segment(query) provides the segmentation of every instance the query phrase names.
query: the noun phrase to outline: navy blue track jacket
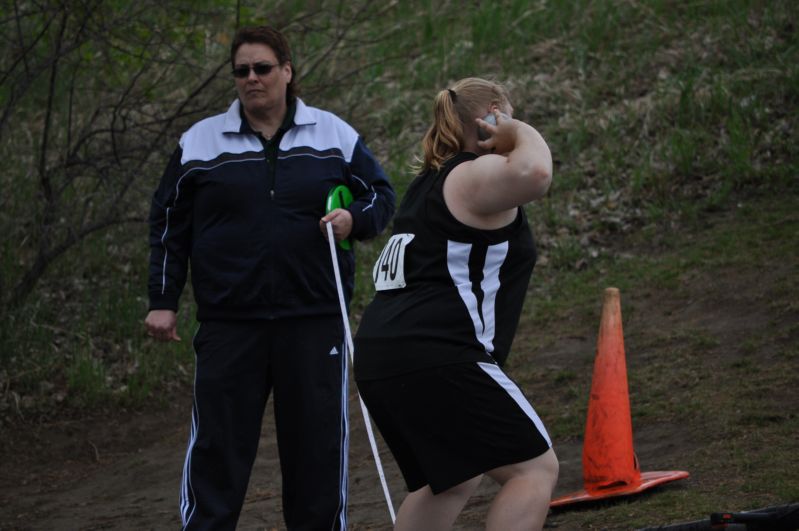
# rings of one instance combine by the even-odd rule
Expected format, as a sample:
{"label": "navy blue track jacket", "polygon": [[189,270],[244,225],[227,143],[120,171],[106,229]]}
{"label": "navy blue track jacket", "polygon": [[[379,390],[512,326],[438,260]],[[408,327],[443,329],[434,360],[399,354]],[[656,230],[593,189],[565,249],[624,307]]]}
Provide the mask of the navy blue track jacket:
{"label": "navy blue track jacket", "polygon": [[[152,199],[150,218],[150,267],[148,288],[151,309],[176,309],[190,265],[198,319],[263,319],[334,314],[340,312],[328,243],[319,228],[319,219],[324,216],[327,192],[341,183],[349,187],[355,199],[348,208],[353,218],[352,238],[361,239],[373,238],[386,227],[394,211],[395,195],[383,170],[354,129],[334,114],[308,106],[297,98],[293,123],[281,138],[276,158],[267,156],[265,141],[244,123],[238,99],[226,113],[204,119],[184,133]],[[354,252],[338,249],[339,263],[347,300],[351,298],[354,282]]]}

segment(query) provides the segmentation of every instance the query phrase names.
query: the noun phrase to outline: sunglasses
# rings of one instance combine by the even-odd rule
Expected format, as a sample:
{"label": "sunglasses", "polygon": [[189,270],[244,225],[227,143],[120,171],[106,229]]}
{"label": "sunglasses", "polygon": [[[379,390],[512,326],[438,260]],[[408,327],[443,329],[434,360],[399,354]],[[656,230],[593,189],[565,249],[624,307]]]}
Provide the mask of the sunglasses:
{"label": "sunglasses", "polygon": [[265,63],[258,63],[251,65],[242,65],[234,67],[232,71],[233,76],[237,78],[248,78],[251,69],[257,76],[267,76],[278,64]]}

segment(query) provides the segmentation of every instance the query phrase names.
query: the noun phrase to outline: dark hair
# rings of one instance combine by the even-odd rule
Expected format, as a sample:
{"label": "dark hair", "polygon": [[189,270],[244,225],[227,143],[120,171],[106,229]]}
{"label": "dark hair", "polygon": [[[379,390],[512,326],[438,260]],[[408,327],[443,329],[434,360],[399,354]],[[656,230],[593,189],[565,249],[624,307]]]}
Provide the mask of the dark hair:
{"label": "dark hair", "polygon": [[235,67],[235,55],[242,44],[263,44],[271,48],[274,52],[280,65],[289,62],[292,73],[292,78],[286,89],[286,100],[288,104],[299,95],[299,90],[296,80],[296,72],[292,61],[289,43],[283,34],[271,26],[255,26],[240,28],[236,33],[231,44],[231,50],[230,55],[231,65]]}

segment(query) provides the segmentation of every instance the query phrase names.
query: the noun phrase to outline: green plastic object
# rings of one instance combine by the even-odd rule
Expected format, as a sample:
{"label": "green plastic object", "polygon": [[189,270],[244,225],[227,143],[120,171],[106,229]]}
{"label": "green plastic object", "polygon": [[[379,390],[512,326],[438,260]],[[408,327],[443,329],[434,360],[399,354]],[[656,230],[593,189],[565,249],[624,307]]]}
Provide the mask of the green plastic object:
{"label": "green plastic object", "polygon": [[[353,198],[351,191],[344,185],[338,185],[330,190],[327,196],[326,203],[326,214],[337,208],[347,208],[352,203]],[[336,242],[343,250],[349,250],[353,247],[349,238]]]}

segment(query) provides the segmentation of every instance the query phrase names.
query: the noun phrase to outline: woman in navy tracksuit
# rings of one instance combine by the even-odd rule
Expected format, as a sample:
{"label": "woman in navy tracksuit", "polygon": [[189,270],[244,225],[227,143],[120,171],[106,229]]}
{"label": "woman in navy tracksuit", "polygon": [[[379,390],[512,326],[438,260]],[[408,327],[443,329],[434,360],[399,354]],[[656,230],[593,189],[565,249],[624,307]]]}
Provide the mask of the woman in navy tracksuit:
{"label": "woman in navy tracksuit", "polygon": [[[234,529],[242,506],[259,439],[262,415],[269,394],[274,393],[275,420],[283,481],[283,512],[288,529],[345,529],[347,501],[347,398],[343,326],[324,223],[331,222],[336,238],[371,239],[386,226],[394,210],[394,193],[384,172],[353,127],[331,113],[308,106],[296,96],[289,47],[284,37],[270,27],[240,29],[232,45],[231,58],[238,98],[225,113],[202,120],[184,133],[153,197],[150,218],[150,311],[145,322],[149,333],[160,340],[177,340],[175,312],[190,267],[200,327],[193,341],[196,354],[196,370],[191,430],[181,490],[181,512],[184,529]],[[349,207],[324,214],[326,194],[341,183],[351,190],[355,199]],[[352,295],[354,280],[354,252],[337,251],[347,299]]]}

